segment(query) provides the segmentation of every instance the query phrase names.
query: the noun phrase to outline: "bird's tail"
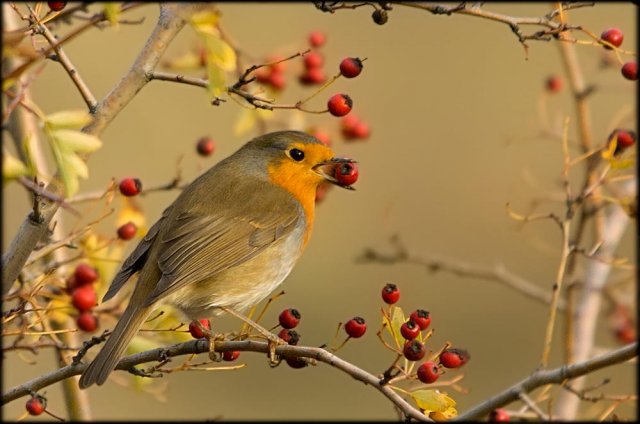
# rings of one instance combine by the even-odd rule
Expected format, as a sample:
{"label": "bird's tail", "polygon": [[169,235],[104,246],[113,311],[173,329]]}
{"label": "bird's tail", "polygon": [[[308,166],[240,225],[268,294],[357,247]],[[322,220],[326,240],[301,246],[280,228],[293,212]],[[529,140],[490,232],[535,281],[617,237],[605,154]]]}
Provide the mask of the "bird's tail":
{"label": "bird's tail", "polygon": [[151,307],[143,308],[135,307],[130,304],[126,309],[116,326],[113,332],[99,353],[89,366],[84,370],[79,381],[79,387],[83,389],[88,387],[95,383],[102,385],[116,366],[118,362],[129,343],[151,311]]}

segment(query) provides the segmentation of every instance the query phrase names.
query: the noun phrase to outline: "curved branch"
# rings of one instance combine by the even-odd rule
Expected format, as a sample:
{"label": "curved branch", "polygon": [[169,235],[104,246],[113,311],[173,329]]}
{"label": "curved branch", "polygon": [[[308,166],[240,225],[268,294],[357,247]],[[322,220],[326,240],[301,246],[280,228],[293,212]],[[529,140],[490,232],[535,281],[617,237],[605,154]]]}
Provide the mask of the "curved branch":
{"label": "curved branch", "polygon": [[[274,350],[277,355],[285,357],[301,357],[313,359],[323,362],[344,372],[356,379],[375,388],[379,391],[401,410],[406,417],[421,421],[430,421],[427,417],[405,400],[389,386],[380,382],[380,378],[344,360],[322,348],[300,346],[280,345]],[[209,342],[205,339],[199,339],[178,344],[165,348],[159,348],[123,357],[119,362],[115,369],[131,371],[138,375],[141,373],[131,370],[137,365],[153,361],[164,362],[169,358],[185,355],[197,354],[209,352]],[[10,389],[3,395],[2,400],[3,405],[28,394],[69,378],[81,374],[88,364],[78,363],[69,365]],[[262,353],[269,353],[269,343],[260,341],[247,340],[243,341],[229,341],[215,342],[215,352],[236,351],[250,351]]]}
{"label": "curved branch", "polygon": [[606,367],[624,362],[637,356],[638,342],[630,344],[586,361],[564,366],[551,370],[544,370],[536,371],[530,376],[512,386],[501,393],[482,403],[472,408],[460,416],[456,417],[455,421],[476,420],[485,416],[495,409],[506,405],[514,401],[519,400],[522,393],[528,393],[539,387],[549,384],[562,384],[567,380],[582,376],[592,372]]}

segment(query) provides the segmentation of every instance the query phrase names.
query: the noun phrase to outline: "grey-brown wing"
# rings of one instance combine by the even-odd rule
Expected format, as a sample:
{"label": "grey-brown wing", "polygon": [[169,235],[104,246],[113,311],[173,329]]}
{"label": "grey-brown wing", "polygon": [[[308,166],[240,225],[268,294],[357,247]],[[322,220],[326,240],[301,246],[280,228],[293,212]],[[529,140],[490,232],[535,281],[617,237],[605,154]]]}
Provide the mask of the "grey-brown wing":
{"label": "grey-brown wing", "polygon": [[162,223],[170,213],[172,207],[170,205],[163,213],[161,217],[149,230],[143,239],[139,243],[132,253],[126,259],[121,268],[112,281],[108,290],[104,296],[102,301],[104,302],[110,299],[119,291],[132,275],[141,269],[146,261],[147,254],[159,232]]}
{"label": "grey-brown wing", "polygon": [[281,204],[274,210],[270,210],[257,216],[230,216],[226,213],[204,215],[191,213],[181,213],[175,219],[170,230],[160,236],[159,245],[158,263],[162,276],[151,295],[146,301],[147,305],[182,288],[187,284],[212,278],[216,274],[250,259],[282,237],[288,235],[295,227],[301,217],[300,210],[293,201],[287,200],[286,205]]}

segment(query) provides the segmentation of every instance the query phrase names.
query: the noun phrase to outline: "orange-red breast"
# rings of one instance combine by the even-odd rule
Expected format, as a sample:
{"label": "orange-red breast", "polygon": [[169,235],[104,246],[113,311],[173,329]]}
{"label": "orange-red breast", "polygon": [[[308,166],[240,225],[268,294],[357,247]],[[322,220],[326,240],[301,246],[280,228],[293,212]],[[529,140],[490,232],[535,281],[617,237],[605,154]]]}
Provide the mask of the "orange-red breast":
{"label": "orange-red breast", "polygon": [[316,187],[325,180],[340,185],[331,172],[333,165],[349,160],[335,158],[331,149],[306,133],[294,131],[280,131],[255,138],[192,182],[165,211],[126,260],[104,297],[103,302],[112,298],[134,274],[138,273],[138,280],[127,307],[104,346],[80,377],[80,387],[85,388],[95,383],[103,384],[116,365],[131,339],[154,308],[165,302],[173,304],[195,320],[221,313],[220,306],[241,312],[263,300],[286,278],[301,255],[313,229]]}

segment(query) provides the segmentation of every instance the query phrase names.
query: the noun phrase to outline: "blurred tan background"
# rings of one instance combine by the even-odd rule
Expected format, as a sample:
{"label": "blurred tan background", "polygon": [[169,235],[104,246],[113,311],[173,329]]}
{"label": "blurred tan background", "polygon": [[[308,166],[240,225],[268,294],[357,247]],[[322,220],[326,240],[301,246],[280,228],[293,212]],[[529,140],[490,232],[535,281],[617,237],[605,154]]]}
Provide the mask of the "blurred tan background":
{"label": "blurred tan background", "polygon": [[[354,192],[334,189],[319,207],[314,235],[305,255],[283,285],[286,294],[268,311],[264,324],[276,323],[278,311],[291,305],[302,312],[302,343],[314,346],[331,341],[337,324],[358,314],[368,320],[369,330],[363,339],[348,343],[338,355],[369,371],[382,373],[394,358],[374,337],[380,322],[380,290],[386,282],[395,282],[403,293],[399,304],[408,312],[420,307],[430,310],[436,332],[427,347],[438,350],[446,340],[469,350],[472,359],[463,369],[468,395],[449,390],[461,412],[527,376],[539,363],[549,307],[495,283],[442,273],[430,274],[418,266],[358,264],[354,260],[368,247],[389,249],[388,237],[397,233],[411,252],[437,255],[485,265],[501,264],[550,291],[559,261],[559,231],[551,222],[536,222],[522,228],[508,217],[504,206],[509,201],[517,211],[528,212],[530,199],[559,189],[562,159],[559,142],[534,136],[540,131],[537,110],[546,75],[563,72],[556,43],[530,41],[529,58],[506,25],[464,16],[434,16],[424,11],[395,7],[384,27],[372,23],[369,7],[325,15],[309,4],[221,4],[223,28],[243,50],[259,58],[270,53],[290,54],[305,49],[308,32],[317,29],[328,33],[324,48],[327,74],[333,74],[344,56],[368,57],[362,75],[352,80],[341,79],[309,105],[320,110],[329,94],[346,91],[354,99],[354,112],[372,125],[372,137],[365,143],[345,143],[339,138],[338,120],[328,115],[304,115],[306,124],[317,124],[331,133],[337,154],[359,159],[361,175]],[[166,401],[109,383],[89,391],[95,419],[397,419],[391,403],[375,390],[324,364],[298,371],[285,366],[269,369],[265,356],[244,352],[239,359],[249,366],[235,372],[177,373],[164,378]],[[250,136],[234,137],[232,127],[241,109],[232,101],[220,107],[210,106],[203,89],[162,82],[151,82],[103,133],[104,146],[89,159],[90,179],[81,183],[82,192],[104,189],[112,177],[137,176],[150,186],[168,182],[174,176],[176,159],[183,154],[182,169],[186,182],[237,149]],[[92,30],[66,46],[67,53],[99,99],[107,93],[129,67],[155,23],[158,7],[150,4],[127,15],[128,20],[145,16],[142,26],[121,25],[119,30]],[[635,84],[622,79],[617,68],[599,69],[601,48],[576,46],[588,82],[599,86],[591,101],[595,140],[604,141],[619,110],[635,107]],[[625,33],[624,49],[636,50],[636,6],[608,3],[571,11],[568,18],[597,34],[613,25]],[[77,91],[59,66],[51,62],[33,86],[34,99],[46,113],[85,107]],[[3,362],[4,389],[55,368],[51,353],[41,352],[33,366],[9,354]],[[4,189],[3,215],[4,249],[31,207],[22,189],[12,184]],[[635,365],[625,365],[598,373],[592,381],[611,377],[608,393],[635,393]],[[548,3],[527,4],[485,4],[486,9],[519,16],[542,16],[550,10]],[[557,128],[563,117],[575,115],[567,88],[547,101],[550,121]],[[175,191],[148,195],[139,201],[151,224],[177,195]],[[297,84],[300,63],[293,61],[288,70],[289,87],[278,102],[295,102],[312,91]],[[195,140],[209,133],[219,146],[213,157],[204,160],[195,154]],[[193,32],[186,27],[167,53],[174,56],[197,41]],[[64,415],[60,387],[47,388],[50,410]],[[617,253],[634,258],[634,228],[630,227]],[[600,347],[617,345],[603,320],[596,343]],[[23,413],[23,399],[3,407],[4,418],[12,419]],[[222,317],[213,322],[214,329],[237,329],[237,321]],[[551,364],[561,364],[561,322]],[[634,418],[636,409],[624,404],[617,411],[622,418]],[[546,202],[537,211],[561,211],[562,204]],[[106,234],[114,229],[111,217],[100,226]],[[276,120],[290,120],[291,112],[277,111]],[[634,128],[632,111],[620,125]],[[588,407],[593,415],[607,405],[600,403]]]}

